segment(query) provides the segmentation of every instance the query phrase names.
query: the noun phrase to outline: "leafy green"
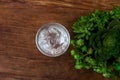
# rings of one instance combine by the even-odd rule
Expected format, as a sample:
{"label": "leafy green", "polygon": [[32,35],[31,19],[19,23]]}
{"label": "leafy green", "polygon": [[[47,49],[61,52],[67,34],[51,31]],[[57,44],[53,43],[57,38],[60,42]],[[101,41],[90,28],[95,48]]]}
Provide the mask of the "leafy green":
{"label": "leafy green", "polygon": [[120,42],[120,36],[119,38],[120,34],[120,31],[118,30],[110,29],[112,30],[106,30],[100,31],[97,33],[93,33],[97,36],[93,36],[95,37],[91,39],[91,43],[90,44],[93,48],[95,51],[95,55],[96,59],[102,60],[102,61],[110,59],[111,57],[118,58],[120,56],[119,52],[120,52],[119,48],[120,50],[120,45],[119,40]]}
{"label": "leafy green", "polygon": [[72,28],[75,35],[73,40],[71,40],[71,46],[72,44],[74,48],[75,49],[71,50],[71,54],[74,58],[76,62],[75,63],[75,69],[80,69],[84,68],[88,69],[92,68],[95,72],[103,74],[103,76],[108,78],[111,77],[112,77],[113,80],[117,80],[117,75],[120,75],[117,73],[120,73],[120,37],[120,7],[116,5],[112,11],[105,11],[95,10],[95,11],[91,13],[86,16],[81,16],[78,20],[78,21],[73,24]]}

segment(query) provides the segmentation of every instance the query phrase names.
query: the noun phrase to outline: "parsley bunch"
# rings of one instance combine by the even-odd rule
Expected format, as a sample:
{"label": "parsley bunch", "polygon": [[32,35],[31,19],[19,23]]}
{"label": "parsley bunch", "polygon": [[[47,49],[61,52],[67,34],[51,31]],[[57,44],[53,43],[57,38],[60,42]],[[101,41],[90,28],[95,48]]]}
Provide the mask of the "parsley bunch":
{"label": "parsley bunch", "polygon": [[71,40],[71,44],[72,44],[74,48],[75,49],[71,50],[71,55],[74,57],[75,61],[75,69],[80,69],[84,68],[89,69],[93,69],[95,72],[100,73],[105,77],[110,78],[108,77],[112,77],[114,79],[112,80],[117,80],[117,76],[119,76],[120,74],[120,7],[117,6],[116,5],[112,11],[106,11],[94,10],[96,11],[91,13],[87,16],[81,16],[78,20],[78,21],[73,24],[72,28],[74,33],[75,33],[74,40]]}

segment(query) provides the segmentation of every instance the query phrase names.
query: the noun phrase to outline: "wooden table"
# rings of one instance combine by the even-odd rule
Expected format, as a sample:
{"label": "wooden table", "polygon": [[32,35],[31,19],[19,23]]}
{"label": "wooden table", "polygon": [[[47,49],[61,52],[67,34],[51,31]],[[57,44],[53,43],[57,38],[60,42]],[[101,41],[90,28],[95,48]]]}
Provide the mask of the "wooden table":
{"label": "wooden table", "polygon": [[72,24],[81,16],[83,15],[87,15],[88,13],[93,11],[97,8],[103,10],[110,10],[112,9],[114,5],[120,5],[120,0],[0,0],[0,80],[111,80],[103,78],[101,74],[96,73],[91,70],[83,70],[79,71],[74,69],[74,61],[72,57],[70,56],[69,52],[71,48],[71,46],[69,49],[65,54],[59,57],[55,58],[50,58],[45,56],[40,53],[36,47],[35,40],[35,36],[37,31],[40,27],[42,25],[46,23],[53,22],[57,22],[63,24],[69,31],[73,39],[73,35],[74,36],[71,29]]}

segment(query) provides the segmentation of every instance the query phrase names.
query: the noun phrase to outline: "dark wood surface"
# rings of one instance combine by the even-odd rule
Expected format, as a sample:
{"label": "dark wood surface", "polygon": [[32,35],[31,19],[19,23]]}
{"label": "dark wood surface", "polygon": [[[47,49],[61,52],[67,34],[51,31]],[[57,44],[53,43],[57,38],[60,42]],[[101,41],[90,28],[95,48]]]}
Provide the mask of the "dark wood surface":
{"label": "dark wood surface", "polygon": [[101,74],[96,73],[91,70],[84,70],[78,71],[74,69],[74,61],[72,57],[70,56],[69,52],[71,48],[71,46],[69,49],[65,54],[59,57],[54,58],[50,58],[45,56],[40,53],[36,47],[35,40],[35,36],[37,31],[40,27],[42,25],[46,23],[53,22],[57,22],[63,24],[69,30],[70,34],[72,37],[74,36],[71,29],[72,24],[82,15],[86,15],[97,8],[103,10],[110,10],[112,9],[114,5],[120,5],[120,0],[0,0],[0,80],[111,80],[103,78]]}

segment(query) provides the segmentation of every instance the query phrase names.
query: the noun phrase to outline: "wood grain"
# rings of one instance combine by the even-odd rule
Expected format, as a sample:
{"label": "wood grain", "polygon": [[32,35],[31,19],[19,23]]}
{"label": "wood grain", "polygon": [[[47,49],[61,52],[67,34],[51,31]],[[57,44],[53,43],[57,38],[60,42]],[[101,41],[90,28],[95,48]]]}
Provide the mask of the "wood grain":
{"label": "wood grain", "polygon": [[71,36],[73,37],[74,35],[72,32],[71,27],[74,22],[82,15],[86,15],[90,12],[91,12],[97,8],[103,10],[110,10],[112,9],[114,5],[120,5],[120,0],[43,0],[0,0],[0,80],[109,80],[111,79],[106,79],[102,77],[102,75],[96,73],[91,70],[84,70],[78,71],[74,69],[74,61],[72,57],[69,54],[71,47],[69,49],[65,54],[59,57],[55,58],[50,58],[45,56],[40,53],[36,47],[35,42],[35,36],[37,31],[40,27],[42,25],[46,23],[53,22],[57,22],[63,24],[69,31]]}

